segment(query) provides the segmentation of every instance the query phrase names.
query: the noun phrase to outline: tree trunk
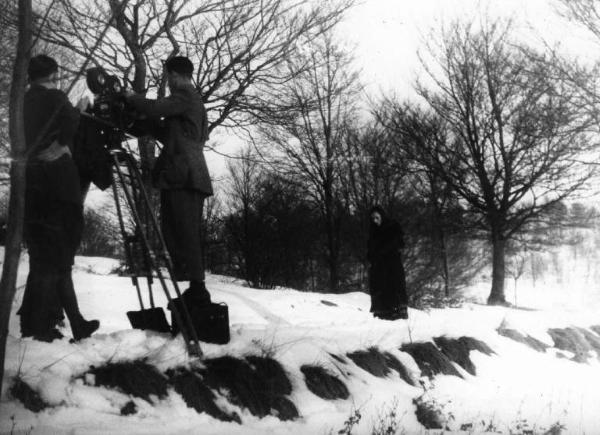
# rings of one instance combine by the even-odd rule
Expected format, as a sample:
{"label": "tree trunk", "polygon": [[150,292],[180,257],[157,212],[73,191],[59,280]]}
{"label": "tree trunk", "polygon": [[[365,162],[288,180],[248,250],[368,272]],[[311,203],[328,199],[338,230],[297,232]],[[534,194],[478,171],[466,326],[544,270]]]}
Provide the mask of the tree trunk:
{"label": "tree trunk", "polygon": [[328,216],[327,221],[328,258],[329,278],[329,285],[331,293],[336,293],[338,288],[339,277],[338,266],[338,256],[335,238],[335,226],[332,216]]}
{"label": "tree trunk", "polygon": [[11,144],[11,154],[12,160],[10,172],[11,181],[7,231],[4,260],[2,274],[0,281],[0,387],[3,380],[9,320],[16,288],[16,282],[21,249],[25,200],[25,137],[23,111],[24,97],[26,82],[26,74],[32,40],[32,0],[19,0],[18,21],[19,32],[16,57],[14,62],[12,82],[10,96],[9,119],[9,129]]}
{"label": "tree trunk", "polygon": [[443,215],[441,206],[438,202],[437,195],[433,189],[434,183],[433,181],[429,183],[432,187],[432,193],[430,200],[434,210],[433,219],[433,225],[437,231],[437,239],[439,251],[439,255],[442,262],[442,277],[444,281],[444,295],[449,298],[450,294],[450,280],[449,265],[447,247],[447,241]]}
{"label": "tree trunk", "polygon": [[332,293],[336,293],[338,289],[339,279],[339,252],[337,240],[337,228],[335,216],[333,197],[330,186],[326,186],[325,191],[325,214],[326,226],[327,248],[327,263],[329,271],[329,289]]}
{"label": "tree trunk", "polygon": [[440,228],[440,255],[442,259],[443,272],[444,286],[444,293],[446,297],[450,297],[450,278],[448,257],[445,232],[443,228]]}
{"label": "tree trunk", "polygon": [[505,248],[506,240],[500,232],[492,230],[492,280],[492,288],[487,303],[490,305],[501,305],[506,303],[504,290],[505,280]]}

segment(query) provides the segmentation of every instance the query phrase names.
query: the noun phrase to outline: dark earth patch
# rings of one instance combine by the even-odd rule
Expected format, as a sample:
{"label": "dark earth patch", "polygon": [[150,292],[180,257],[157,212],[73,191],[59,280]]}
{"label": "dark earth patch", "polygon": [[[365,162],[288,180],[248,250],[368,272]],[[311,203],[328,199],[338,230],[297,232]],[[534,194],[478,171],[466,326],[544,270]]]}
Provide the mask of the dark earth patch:
{"label": "dark earth patch", "polygon": [[288,395],[292,393],[292,385],[285,371],[279,362],[271,358],[256,356],[249,356],[245,358],[250,364],[258,377],[263,380],[265,388],[271,395]]}
{"label": "dark earth patch", "polygon": [[188,406],[194,409],[199,413],[205,413],[219,420],[224,421],[241,423],[241,419],[237,414],[229,415],[217,406],[215,402],[216,396],[205,384],[200,376],[196,373],[182,369],[178,369],[169,371],[170,383],[178,394],[180,394]]}
{"label": "dark earth patch", "polygon": [[593,348],[587,340],[583,333],[577,329],[569,327],[564,329],[554,328],[549,329],[548,333],[552,338],[557,349],[571,352],[575,355],[571,360],[578,362],[587,362],[590,356],[589,353]]}
{"label": "dark earth patch", "polygon": [[480,340],[476,339],[472,337],[462,336],[458,340],[465,346],[470,350],[475,350],[485,354],[490,356],[496,353],[484,342]]}
{"label": "dark earth patch", "polygon": [[126,416],[136,414],[137,412],[137,407],[135,403],[134,402],[130,400],[121,408],[120,413],[122,416]]}
{"label": "dark earth patch", "polygon": [[304,375],[307,388],[314,394],[326,400],[347,399],[349,396],[349,391],[345,384],[338,378],[330,373],[322,367],[318,366],[303,365],[300,369]]}
{"label": "dark earth patch", "polygon": [[401,351],[409,353],[417,363],[423,375],[432,378],[438,374],[452,375],[463,378],[454,366],[449,358],[445,355],[431,342],[422,342],[418,343],[406,344],[402,346]]}
{"label": "dark earth patch", "polygon": [[498,334],[516,341],[526,345],[535,350],[544,353],[550,347],[546,344],[535,338],[528,335],[524,335],[520,332],[514,329],[500,328],[497,330]]}
{"label": "dark earth patch", "polygon": [[470,358],[470,352],[473,350],[479,351],[489,356],[495,352],[485,343],[474,338],[465,336],[455,339],[443,336],[434,338],[434,342],[449,359],[456,363],[473,376],[477,375],[475,366]]}
{"label": "dark earth patch", "polygon": [[578,331],[582,333],[586,340],[597,354],[599,358],[600,356],[600,337],[596,334],[587,329],[583,328],[577,328]]}
{"label": "dark earth patch", "polygon": [[10,394],[24,405],[26,409],[36,413],[50,407],[31,386],[24,381],[20,377],[16,377],[10,389]]}
{"label": "dark earth patch", "polygon": [[439,347],[443,354],[449,358],[452,361],[456,363],[469,373],[474,376],[476,375],[476,370],[475,366],[471,360],[469,354],[470,354],[470,350],[465,343],[458,340],[442,336],[434,338],[435,344]]}
{"label": "dark earth patch", "polygon": [[417,384],[410,374],[408,370],[395,356],[388,352],[384,352],[383,355],[385,359],[387,366],[398,373],[403,380],[410,385],[416,386]]}
{"label": "dark earth patch", "polygon": [[125,393],[145,400],[151,402],[151,396],[156,396],[159,398],[167,397],[168,379],[153,366],[142,360],[137,360],[129,362],[110,363],[100,367],[92,367],[87,373],[95,376],[95,385],[110,388],[115,388]]}
{"label": "dark earth patch", "polygon": [[346,354],[355,364],[364,370],[377,377],[383,378],[390,373],[390,369],[387,364],[385,356],[375,347],[371,347],[364,351],[361,350]]}
{"label": "dark earth patch", "polygon": [[251,357],[247,360],[226,356],[204,361],[206,369],[199,371],[203,379],[210,388],[217,390],[226,390],[228,399],[233,403],[246,409],[254,415],[260,417],[271,415],[276,416],[282,420],[290,420],[300,417],[294,403],[284,396],[291,392],[291,384],[284,370],[278,362],[269,358],[257,357]]}
{"label": "dark earth patch", "polygon": [[444,429],[445,425],[444,422],[444,418],[441,411],[434,405],[425,401],[420,397],[413,400],[413,404],[417,407],[415,413],[418,421],[427,429]]}

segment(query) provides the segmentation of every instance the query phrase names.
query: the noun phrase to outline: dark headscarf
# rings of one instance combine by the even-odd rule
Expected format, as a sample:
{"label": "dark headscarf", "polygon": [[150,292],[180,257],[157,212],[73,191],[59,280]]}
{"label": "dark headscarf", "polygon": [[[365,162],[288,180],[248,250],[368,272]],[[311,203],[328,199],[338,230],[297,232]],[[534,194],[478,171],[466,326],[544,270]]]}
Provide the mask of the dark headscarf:
{"label": "dark headscarf", "polygon": [[[370,208],[369,215],[370,231],[371,235],[381,229],[386,221],[387,221],[387,217],[385,212],[381,206],[377,205],[374,206]],[[372,219],[372,214],[376,212],[379,213],[381,217],[381,223],[379,226],[374,224],[373,220]]]}
{"label": "dark headscarf", "polygon": [[371,208],[369,212],[369,219],[372,215],[372,214],[376,212],[380,214],[383,220],[386,216],[386,214],[382,207],[378,205],[376,205],[372,207]]}

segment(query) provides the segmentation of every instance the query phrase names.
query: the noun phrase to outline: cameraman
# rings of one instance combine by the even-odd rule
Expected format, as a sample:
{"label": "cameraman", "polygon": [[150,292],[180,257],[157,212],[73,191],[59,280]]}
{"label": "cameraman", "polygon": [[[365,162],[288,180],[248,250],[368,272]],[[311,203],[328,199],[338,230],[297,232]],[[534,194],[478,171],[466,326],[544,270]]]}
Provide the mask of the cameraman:
{"label": "cameraman", "polygon": [[204,145],[208,138],[208,120],[201,95],[197,92],[192,82],[193,65],[187,57],[177,56],[167,60],[164,65],[170,96],[156,100],[147,99],[140,95],[129,95],[126,100],[144,119],[137,122],[132,132],[137,135],[148,134],[163,143],[163,147],[152,172],[154,184],[161,190],[161,227],[169,253],[173,261],[175,277],[178,281],[190,281],[190,287],[182,294],[187,305],[201,306],[210,304],[210,295],[205,286],[205,279],[201,230],[204,200],[213,194],[211,181],[203,152]]}
{"label": "cameraman", "polygon": [[67,314],[75,341],[89,336],[99,328],[99,320],[86,321],[80,313],[71,275],[71,270],[83,227],[83,207],[77,169],[71,157],[71,146],[79,121],[79,112],[71,105],[66,94],[57,89],[57,76],[58,66],[55,60],[45,55],[39,55],[31,58],[28,67],[30,86],[25,95],[24,106],[24,117],[27,153],[24,237],[28,247],[30,268],[22,303],[19,311],[22,336],[50,342],[63,336],[55,327],[62,319],[62,310]]}

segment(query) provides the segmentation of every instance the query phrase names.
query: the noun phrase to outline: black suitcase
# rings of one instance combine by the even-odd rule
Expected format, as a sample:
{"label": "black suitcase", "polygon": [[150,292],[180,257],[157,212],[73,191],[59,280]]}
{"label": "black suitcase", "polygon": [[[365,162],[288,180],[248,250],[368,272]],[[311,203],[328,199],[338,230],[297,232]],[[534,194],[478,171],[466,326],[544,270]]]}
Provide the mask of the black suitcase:
{"label": "black suitcase", "polygon": [[[209,305],[195,306],[186,306],[190,315],[192,322],[199,340],[205,342],[220,344],[227,344],[230,340],[228,306],[224,303],[210,303]],[[172,311],[171,313],[171,331],[175,336],[180,330]],[[181,303],[178,298],[173,300],[181,316],[184,316]]]}

